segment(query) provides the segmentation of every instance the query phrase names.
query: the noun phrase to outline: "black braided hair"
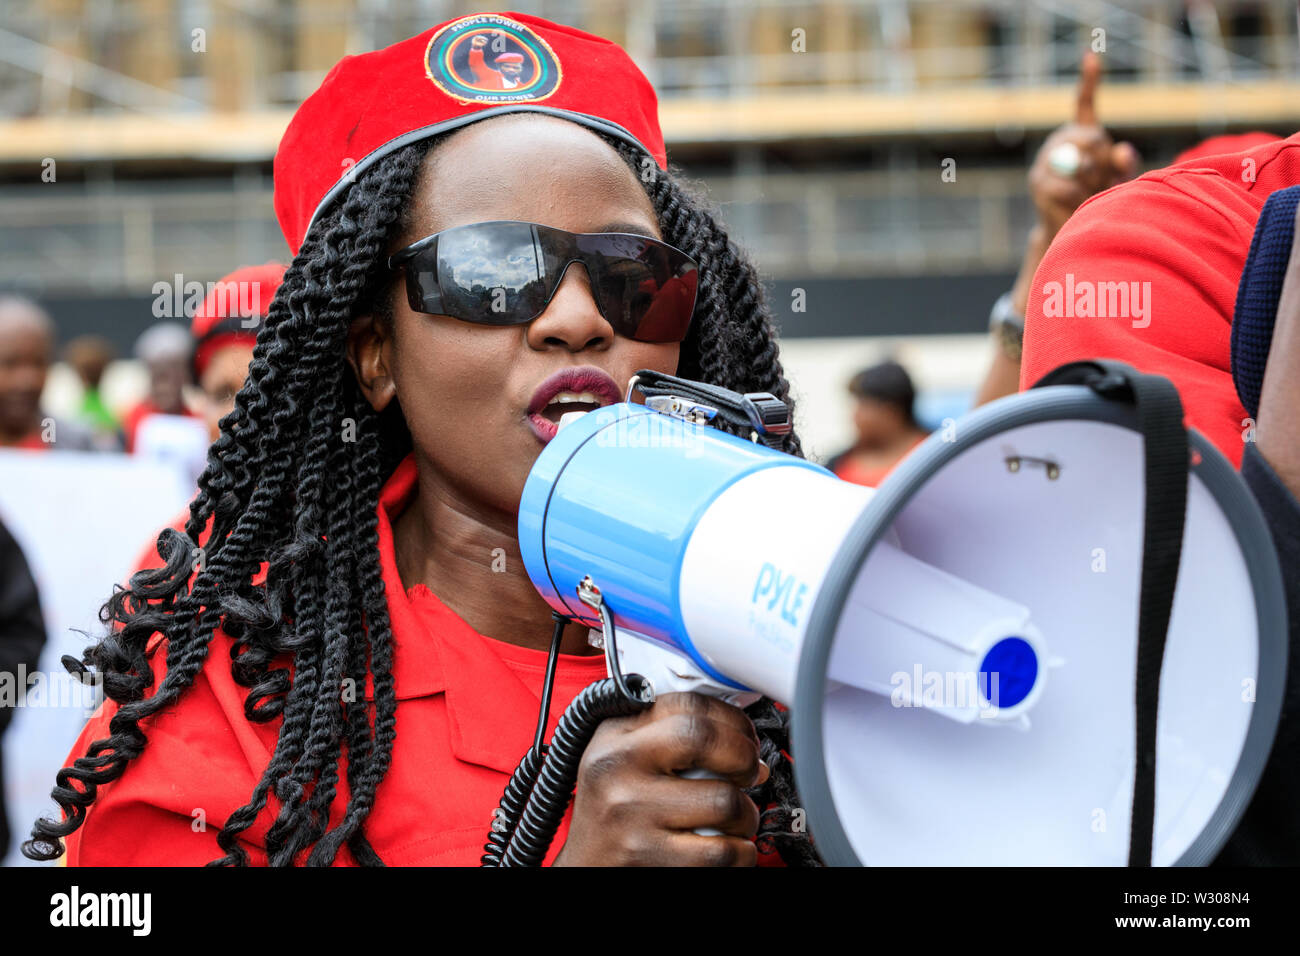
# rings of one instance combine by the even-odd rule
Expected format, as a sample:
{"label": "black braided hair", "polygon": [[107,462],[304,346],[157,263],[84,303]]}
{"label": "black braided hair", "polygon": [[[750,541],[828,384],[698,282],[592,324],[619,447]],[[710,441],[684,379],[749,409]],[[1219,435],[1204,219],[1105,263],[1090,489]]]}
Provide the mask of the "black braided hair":
{"label": "black braided hair", "polygon": [[[248,865],[239,839],[275,795],[282,807],[264,839],[270,865],[331,865],[344,844],[361,865],[384,865],[364,834],[364,824],[393,756],[396,701],[392,672],[393,640],[379,562],[376,510],[381,487],[413,445],[396,401],[377,414],[363,397],[344,358],[348,328],[354,315],[390,312],[391,303],[380,266],[392,237],[401,233],[421,166],[441,137],[402,147],[359,176],[344,198],[314,224],[284,278],[257,339],[247,379],[210,450],[184,533],[166,528],[156,542],[163,567],[137,572],[106,601],[99,614],[109,634],[64,665],[75,674],[92,667],[102,675],[105,696],[119,705],[103,738],[57,775],[52,795],[65,818],[37,820],[21,851],[34,860],[54,860],[65,852],[61,839],[79,829],[100,785],[118,779],[147,743],[140,721],[177,702],[203,667],[217,626],[232,638],[230,672],[247,690],[244,715],[252,722],[283,721],[269,763],[246,804],[231,814],[215,837],[223,855],[208,865]],[[756,272],[679,170],[664,172],[627,144],[607,139],[634,171],[653,202],[665,240],[692,255],[700,265],[699,299],[689,336],[682,345],[678,374],[741,391],[768,391],[789,402],[770,317]],[[789,760],[785,714],[765,699],[750,708],[772,776],[752,794],[763,811],[759,838],[793,865],[819,864],[801,825]],[[349,799],[340,824],[328,830],[328,811],[336,795],[345,746]],[[149,641],[156,632],[165,635],[166,674],[155,690]],[[362,695],[368,677],[374,685],[373,724]],[[798,438],[791,432],[783,449],[801,456]],[[268,567],[264,586],[251,584],[263,561]],[[195,544],[212,522],[201,562]],[[355,443],[338,440],[344,424],[353,429]]]}

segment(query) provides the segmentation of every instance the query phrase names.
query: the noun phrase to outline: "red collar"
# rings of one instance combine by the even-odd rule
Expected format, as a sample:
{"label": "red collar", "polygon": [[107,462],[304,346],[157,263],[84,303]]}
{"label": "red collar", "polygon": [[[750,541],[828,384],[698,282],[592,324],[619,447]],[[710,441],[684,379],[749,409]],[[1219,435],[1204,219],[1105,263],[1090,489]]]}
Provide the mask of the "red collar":
{"label": "red collar", "polygon": [[[445,693],[451,731],[451,747],[457,758],[511,773],[532,742],[542,688],[526,685],[493,648],[492,641],[477,632],[421,583],[405,589],[396,568],[392,524],[416,494],[418,473],[413,453],[403,460],[381,491],[377,512],[380,561],[395,644],[393,674],[396,695],[399,701]],[[602,658],[575,662],[565,654],[560,667],[591,667],[593,679],[604,676]],[[535,651],[539,665],[545,663],[546,652]],[[373,687],[368,677],[366,698],[373,699]]]}

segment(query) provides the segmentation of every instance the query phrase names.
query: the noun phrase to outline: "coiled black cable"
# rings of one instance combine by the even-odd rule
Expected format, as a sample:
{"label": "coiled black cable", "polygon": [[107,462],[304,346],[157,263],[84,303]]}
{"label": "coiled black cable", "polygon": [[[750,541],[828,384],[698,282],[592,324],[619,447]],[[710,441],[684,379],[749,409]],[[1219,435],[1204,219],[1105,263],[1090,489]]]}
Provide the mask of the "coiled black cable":
{"label": "coiled black cable", "polygon": [[[582,691],[561,717],[534,786],[512,832],[498,833],[495,826],[490,840],[495,847],[495,837],[502,836],[505,849],[499,863],[488,863],[484,857],[484,865],[517,866],[539,866],[550,846],[575,790],[580,761],[592,737],[602,721],[610,717],[630,716],[652,707],[653,694],[648,682],[637,673],[625,676],[627,691],[613,677],[596,681]],[[521,763],[521,770],[534,750]],[[513,776],[507,792],[515,782]]]}
{"label": "coiled black cable", "polygon": [[485,867],[502,866],[502,860],[521,815],[535,784],[545,756],[545,748],[532,747],[526,752],[507,785],[495,814],[481,863]]}
{"label": "coiled black cable", "polygon": [[493,818],[492,827],[481,863],[485,867],[501,866],[501,860],[522,811],[534,786],[547,750],[544,739],[560,645],[567,618],[552,610],[554,626],[550,644],[533,747],[527,751],[512,775]]}

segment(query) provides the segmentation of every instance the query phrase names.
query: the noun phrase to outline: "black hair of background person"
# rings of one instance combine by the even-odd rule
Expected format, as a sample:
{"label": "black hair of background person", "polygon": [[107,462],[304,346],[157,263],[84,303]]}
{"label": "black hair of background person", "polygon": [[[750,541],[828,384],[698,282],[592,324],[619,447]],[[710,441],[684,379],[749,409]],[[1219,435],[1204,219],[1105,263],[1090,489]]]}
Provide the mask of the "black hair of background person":
{"label": "black hair of background person", "polygon": [[[331,863],[345,842],[361,865],[383,865],[364,835],[364,824],[393,749],[396,701],[392,676],[393,642],[379,563],[376,510],[381,487],[412,444],[396,401],[377,414],[363,397],[344,357],[348,327],[355,314],[392,312],[385,256],[407,210],[422,162],[441,137],[402,147],[359,177],[343,200],[317,222],[288,270],[257,341],[248,378],[210,451],[184,535],[169,529],[158,538],[164,568],[137,573],[100,611],[105,624],[122,626],[85,651],[83,661],[103,673],[105,695],[122,705],[110,724],[109,743],[76,760],[51,792],[66,819],[37,821],[22,852],[31,859],[48,860],[63,854],[59,839],[79,828],[99,786],[120,776],[147,743],[138,722],[177,701],[203,667],[215,627],[222,626],[242,651],[231,665],[235,681],[249,688],[244,712],[252,722],[284,717],[274,752],[247,805],[233,813],[215,837],[223,855],[209,865],[247,865],[247,854],[236,842],[275,792],[284,807],[264,840],[271,865]],[[677,374],[743,392],[766,391],[789,401],[769,310],[755,269],[718,224],[711,207],[672,170],[645,179],[641,152],[606,138],[633,170],[652,201],[664,240],[694,257],[700,269],[699,295],[690,334],[682,344]],[[751,795],[763,813],[758,835],[792,865],[820,865],[798,818],[785,714],[764,698],[749,709],[771,777]],[[337,687],[348,676],[364,687],[368,666],[373,677],[375,718],[372,732],[363,701],[341,706]],[[155,682],[145,644],[157,630],[168,636],[167,674],[151,698],[143,695]],[[349,801],[339,826],[326,831],[346,740]],[[214,512],[205,566],[190,584],[192,547]],[[347,417],[356,421],[356,442],[338,442],[339,423]],[[250,584],[262,561],[269,562],[265,588]],[[295,679],[273,660],[284,653],[293,655]],[[799,439],[792,431],[782,449],[802,457]]]}
{"label": "black hair of background person", "polygon": [[[27,681],[18,682],[19,673],[25,673],[29,677],[36,671],[46,639],[46,631],[36,583],[21,548],[4,524],[0,521],[0,674],[11,675],[15,683],[15,706],[21,701]],[[3,750],[0,746],[0,860],[8,853],[10,833],[5,804],[5,786],[3,776]],[[12,716],[10,708],[0,705],[0,742]]]}
{"label": "black hair of background person", "polygon": [[906,424],[915,425],[914,409],[916,394],[915,386],[909,374],[903,366],[894,360],[887,360],[862,370],[850,380],[849,391],[857,398],[869,398],[897,408],[903,415]]}
{"label": "black hair of background person", "polygon": [[[889,359],[858,371],[850,380],[848,390],[855,399],[871,399],[896,408],[902,413],[904,426],[921,429],[915,417],[916,390],[910,375],[902,365],[893,359]],[[833,471],[837,468],[844,458],[853,452],[855,446],[851,445],[826,460],[825,467]]]}

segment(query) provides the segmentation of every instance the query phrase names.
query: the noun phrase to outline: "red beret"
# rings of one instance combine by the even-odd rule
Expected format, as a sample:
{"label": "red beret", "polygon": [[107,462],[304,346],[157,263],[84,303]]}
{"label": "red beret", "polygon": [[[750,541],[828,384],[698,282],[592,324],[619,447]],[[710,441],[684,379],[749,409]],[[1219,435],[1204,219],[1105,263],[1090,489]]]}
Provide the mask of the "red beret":
{"label": "red beret", "polygon": [[[274,161],[275,210],[289,247],[296,256],[311,222],[348,188],[354,177],[397,148],[491,116],[528,110],[555,115],[614,136],[642,149],[663,169],[667,168],[666,152],[658,120],[656,94],[649,81],[624,50],[606,39],[534,16],[509,12],[466,15],[378,51],[344,58],[296,112],[280,144]],[[513,54],[523,66],[515,86],[509,88],[494,63]],[[474,36],[488,37],[487,44],[473,45]]]}
{"label": "red beret", "polygon": [[253,343],[261,326],[261,322],[251,323],[244,320],[255,317],[265,317],[286,270],[283,264],[271,262],[264,265],[241,267],[212,285],[206,298],[193,316],[191,329],[196,345],[194,363],[196,379],[201,377],[213,354],[222,347],[239,342]]}

